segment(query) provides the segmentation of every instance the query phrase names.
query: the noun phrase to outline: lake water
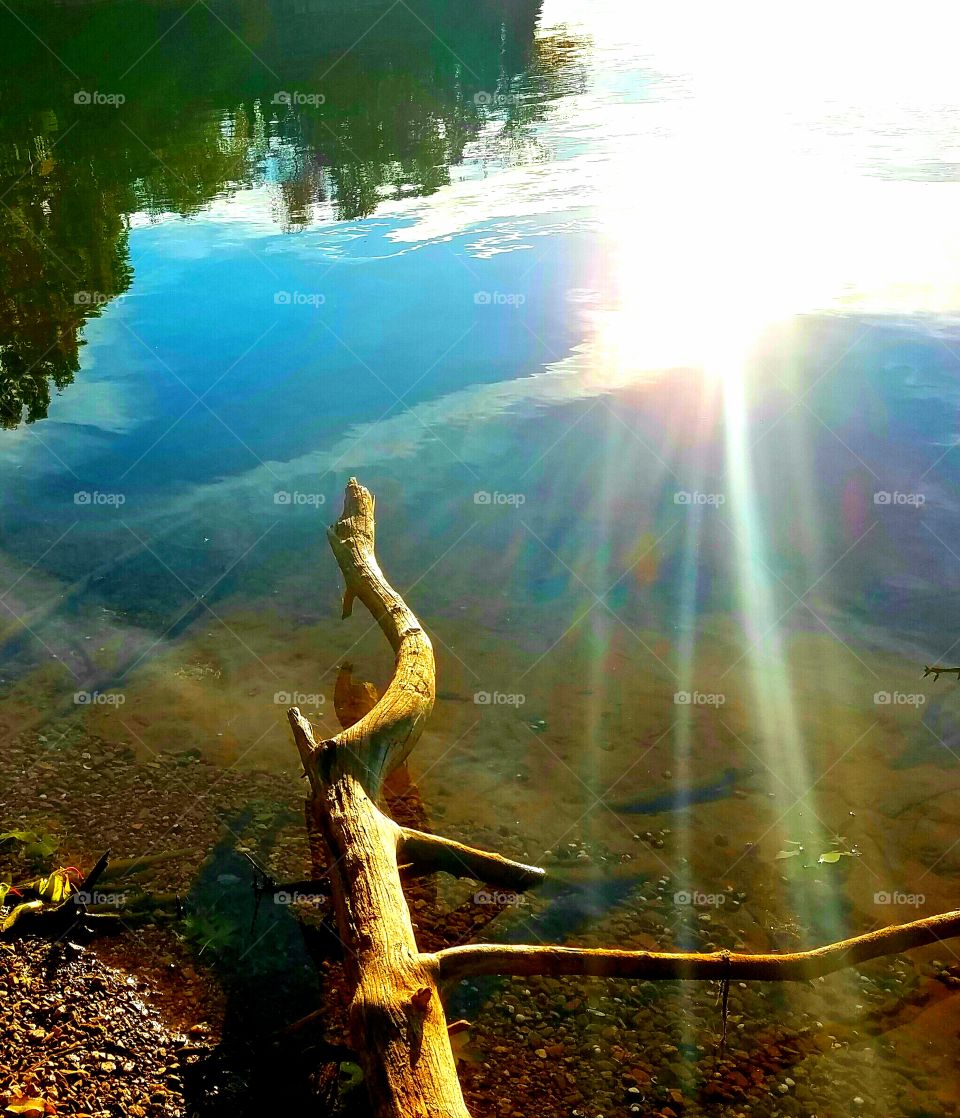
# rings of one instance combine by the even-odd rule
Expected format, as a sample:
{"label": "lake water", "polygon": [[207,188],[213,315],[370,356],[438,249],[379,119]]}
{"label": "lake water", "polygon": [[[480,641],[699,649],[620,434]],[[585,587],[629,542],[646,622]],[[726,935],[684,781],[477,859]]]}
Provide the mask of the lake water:
{"label": "lake water", "polygon": [[[326,733],[334,731],[333,682],[344,658],[382,685],[390,654],[364,616],[340,623],[338,572],[323,536],[352,474],[376,493],[380,560],[435,640],[440,702],[410,766],[435,822],[520,833],[534,862],[581,842],[616,859],[631,851],[706,895],[749,881],[758,919],[737,933],[753,949],[768,949],[771,929],[807,944],[955,907],[960,874],[960,705],[955,678],[921,679],[922,666],[960,658],[960,112],[952,53],[958,16],[921,3],[908,28],[864,6],[783,8],[485,0],[475,3],[236,3],[20,7],[2,13],[0,86],[0,472],[0,721],[4,734],[81,724],[144,753],[195,748],[220,765],[297,771],[284,711],[295,700]],[[939,1008],[931,1030],[952,1042],[960,1017]],[[637,844],[649,826],[663,845]]]}

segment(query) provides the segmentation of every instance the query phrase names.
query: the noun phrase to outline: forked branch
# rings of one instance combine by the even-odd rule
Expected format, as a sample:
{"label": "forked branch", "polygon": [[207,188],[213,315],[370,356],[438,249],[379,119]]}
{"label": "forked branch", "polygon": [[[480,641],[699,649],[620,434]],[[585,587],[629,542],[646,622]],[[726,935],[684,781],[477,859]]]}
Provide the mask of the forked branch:
{"label": "forked branch", "polygon": [[[396,651],[395,673],[384,695],[358,720],[333,737],[319,742],[296,707],[288,715],[313,795],[312,813],[329,855],[327,876],[348,972],[355,988],[349,1016],[353,1043],[362,1056],[373,1114],[378,1118],[470,1118],[460,1090],[438,983],[481,975],[577,975],[653,979],[808,980],[884,956],[960,936],[960,910],[883,929],[808,951],[779,955],[661,953],[523,945],[467,945],[430,953],[420,951],[401,883],[400,867],[414,875],[440,870],[518,891],[540,882],[545,871],[438,836],[398,826],[378,806],[384,778],[410,754],[435,703],[435,667],[431,643],[401,596],[387,583],[374,554],[374,499],[353,477],[346,488],[343,514],[327,534],[346,582],[342,614],[349,616],[355,597],[366,605]],[[960,671],[934,664],[925,674]]]}

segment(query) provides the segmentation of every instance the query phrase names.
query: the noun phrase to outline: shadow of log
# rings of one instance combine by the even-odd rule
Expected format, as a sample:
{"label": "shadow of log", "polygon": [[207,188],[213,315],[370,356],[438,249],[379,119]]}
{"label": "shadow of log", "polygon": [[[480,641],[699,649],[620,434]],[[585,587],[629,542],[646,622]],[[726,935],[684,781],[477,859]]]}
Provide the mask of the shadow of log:
{"label": "shadow of log", "polygon": [[[209,1057],[190,1069],[183,1082],[188,1113],[209,1118],[277,1113],[336,1114],[340,1062],[351,1054],[327,1040],[336,1014],[311,1016],[324,999],[326,973],[335,956],[334,945],[323,933],[323,904],[311,915],[295,903],[277,903],[271,895],[259,901],[254,891],[250,861],[236,849],[235,833],[243,833],[250,816],[227,820],[226,837],[211,851],[186,901],[188,934],[226,993],[226,1005],[220,1042]],[[273,836],[262,840],[259,857],[268,857]]]}

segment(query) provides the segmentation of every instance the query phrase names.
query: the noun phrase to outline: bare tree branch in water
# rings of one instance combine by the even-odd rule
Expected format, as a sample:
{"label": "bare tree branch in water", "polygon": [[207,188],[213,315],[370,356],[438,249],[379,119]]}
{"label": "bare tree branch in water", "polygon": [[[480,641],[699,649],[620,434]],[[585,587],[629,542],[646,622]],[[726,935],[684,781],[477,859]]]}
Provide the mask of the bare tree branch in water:
{"label": "bare tree branch in water", "polygon": [[366,605],[396,652],[395,671],[387,690],[365,714],[334,737],[320,742],[296,707],[288,712],[294,736],[312,791],[311,816],[326,848],[330,888],[353,993],[350,1014],[352,1041],[364,1063],[372,1111],[376,1118],[469,1118],[456,1070],[439,983],[480,975],[570,975],[651,979],[804,981],[878,958],[960,936],[960,910],[887,928],[807,951],[786,954],[668,953],[515,945],[474,944],[425,953],[418,948],[400,877],[441,871],[523,891],[544,879],[544,871],[441,837],[399,826],[377,806],[385,780],[410,755],[435,704],[435,665],[431,642],[402,597],[386,581],[375,556],[374,497],[353,478],[346,487],[343,514],[327,534],[346,581],[342,614],[347,618],[357,597]]}

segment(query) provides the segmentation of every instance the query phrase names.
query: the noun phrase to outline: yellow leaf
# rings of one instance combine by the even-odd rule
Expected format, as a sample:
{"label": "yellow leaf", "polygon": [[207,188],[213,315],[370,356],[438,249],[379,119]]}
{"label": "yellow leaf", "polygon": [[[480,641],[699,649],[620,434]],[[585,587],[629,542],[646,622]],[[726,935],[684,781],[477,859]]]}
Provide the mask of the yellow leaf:
{"label": "yellow leaf", "polygon": [[0,932],[5,932],[11,928],[22,915],[29,911],[35,911],[43,907],[43,902],[38,900],[23,903],[17,906],[11,911],[9,915],[0,922]]}
{"label": "yellow leaf", "polygon": [[42,1115],[45,1110],[45,1100],[37,1098],[28,1098],[20,1097],[19,1099],[13,1100],[7,1104],[5,1113],[19,1115]]}

